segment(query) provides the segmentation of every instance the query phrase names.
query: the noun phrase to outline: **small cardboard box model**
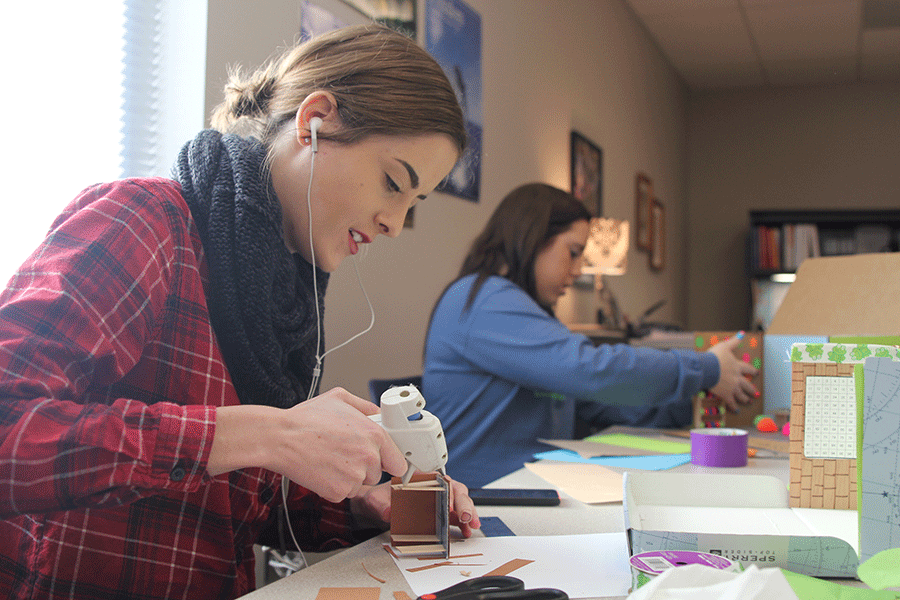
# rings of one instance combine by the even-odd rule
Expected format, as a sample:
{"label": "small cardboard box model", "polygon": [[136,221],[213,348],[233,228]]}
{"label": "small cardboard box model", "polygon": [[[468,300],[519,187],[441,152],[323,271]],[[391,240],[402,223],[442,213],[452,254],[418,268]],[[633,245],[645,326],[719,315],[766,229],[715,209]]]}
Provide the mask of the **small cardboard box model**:
{"label": "small cardboard box model", "polygon": [[791,350],[792,371],[790,427],[790,492],[791,506],[795,507],[856,510],[858,503],[857,471],[858,441],[858,392],[863,376],[862,368],[869,356],[898,360],[898,348],[894,346],[844,343],[794,343]]}
{"label": "small cardboard box model", "polygon": [[646,472],[635,471],[624,474],[624,498],[625,524],[629,554],[666,550],[690,550],[718,555],[740,562],[745,569],[752,564],[762,567],[779,567],[810,576],[844,578],[855,577],[858,564],[857,539],[858,535],[857,514],[853,511],[831,511],[790,507],[787,486],[777,477],[756,475]]}
{"label": "small cardboard box model", "polygon": [[449,519],[449,482],[439,473],[416,473],[407,485],[403,485],[400,477],[393,477],[391,484],[391,512],[390,541],[394,551],[399,556],[409,556],[443,558],[448,558],[450,550]]}

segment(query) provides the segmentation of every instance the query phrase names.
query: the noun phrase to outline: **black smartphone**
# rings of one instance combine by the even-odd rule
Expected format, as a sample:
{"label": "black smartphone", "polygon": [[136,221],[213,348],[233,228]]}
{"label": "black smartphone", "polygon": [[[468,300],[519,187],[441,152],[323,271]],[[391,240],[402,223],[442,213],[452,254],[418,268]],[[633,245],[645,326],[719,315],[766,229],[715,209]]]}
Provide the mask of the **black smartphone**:
{"label": "black smartphone", "polygon": [[509,488],[474,488],[469,490],[469,494],[475,505],[506,505],[529,506],[555,506],[560,504],[560,498],[558,492],[554,489],[537,489],[531,488],[527,489]]}

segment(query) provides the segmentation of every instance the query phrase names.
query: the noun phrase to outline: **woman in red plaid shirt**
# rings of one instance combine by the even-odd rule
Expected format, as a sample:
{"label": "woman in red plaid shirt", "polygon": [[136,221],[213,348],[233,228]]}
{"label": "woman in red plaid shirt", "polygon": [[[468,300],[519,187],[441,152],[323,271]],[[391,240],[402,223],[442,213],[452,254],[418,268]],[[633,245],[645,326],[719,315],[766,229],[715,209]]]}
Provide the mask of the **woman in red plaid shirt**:
{"label": "woman in red plaid shirt", "polygon": [[[45,240],[14,275],[0,297],[0,598],[234,598],[254,589],[254,545],[281,509],[283,477],[291,481],[287,496],[293,531],[305,549],[326,550],[353,544],[361,527],[389,520],[389,491],[378,483],[383,471],[402,475],[407,463],[391,439],[369,417],[377,407],[338,388],[319,394],[313,372],[322,353],[321,309],[329,272],[379,235],[398,236],[408,209],[434,189],[449,172],[465,144],[464,122],[455,95],[439,65],[411,41],[378,25],[342,29],[299,46],[245,80],[234,76],[213,119],[214,130],[204,131],[183,147],[172,178],[130,179],[92,186],[80,194],[54,222]],[[464,487],[454,482],[454,522],[467,537],[480,523]]]}

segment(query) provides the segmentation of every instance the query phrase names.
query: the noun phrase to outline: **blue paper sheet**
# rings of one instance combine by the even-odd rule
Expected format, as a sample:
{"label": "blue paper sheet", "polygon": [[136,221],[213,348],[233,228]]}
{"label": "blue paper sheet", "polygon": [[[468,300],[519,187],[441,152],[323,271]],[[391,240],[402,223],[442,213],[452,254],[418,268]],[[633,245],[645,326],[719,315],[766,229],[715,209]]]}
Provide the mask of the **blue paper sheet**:
{"label": "blue paper sheet", "polygon": [[637,456],[618,456],[585,458],[575,452],[559,449],[535,454],[534,458],[540,460],[553,460],[565,462],[585,463],[629,469],[650,470],[665,470],[690,462],[690,454],[680,454]]}

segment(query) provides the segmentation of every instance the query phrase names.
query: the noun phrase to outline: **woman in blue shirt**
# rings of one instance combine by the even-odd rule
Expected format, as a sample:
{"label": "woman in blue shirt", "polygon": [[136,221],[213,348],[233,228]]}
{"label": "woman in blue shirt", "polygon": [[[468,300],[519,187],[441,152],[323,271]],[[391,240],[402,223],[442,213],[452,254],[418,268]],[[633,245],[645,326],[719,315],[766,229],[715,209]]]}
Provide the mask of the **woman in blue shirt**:
{"label": "woman in blue shirt", "polygon": [[731,411],[758,393],[747,377],[757,371],[733,355],[737,336],[704,352],[642,348],[621,344],[594,346],[586,336],[573,333],[552,314],[554,305],[579,274],[591,216],[583,204],[568,193],[545,184],[533,183],[516,188],[502,201],[470,249],[457,279],[444,291],[433,312],[426,341],[423,392],[429,408],[442,422],[449,450],[448,474],[471,487],[478,487],[519,468],[536,453],[547,449],[537,438],[572,438],[575,415],[601,428],[615,424],[658,427],[683,427],[691,422],[691,397],[703,389],[721,397]]}

